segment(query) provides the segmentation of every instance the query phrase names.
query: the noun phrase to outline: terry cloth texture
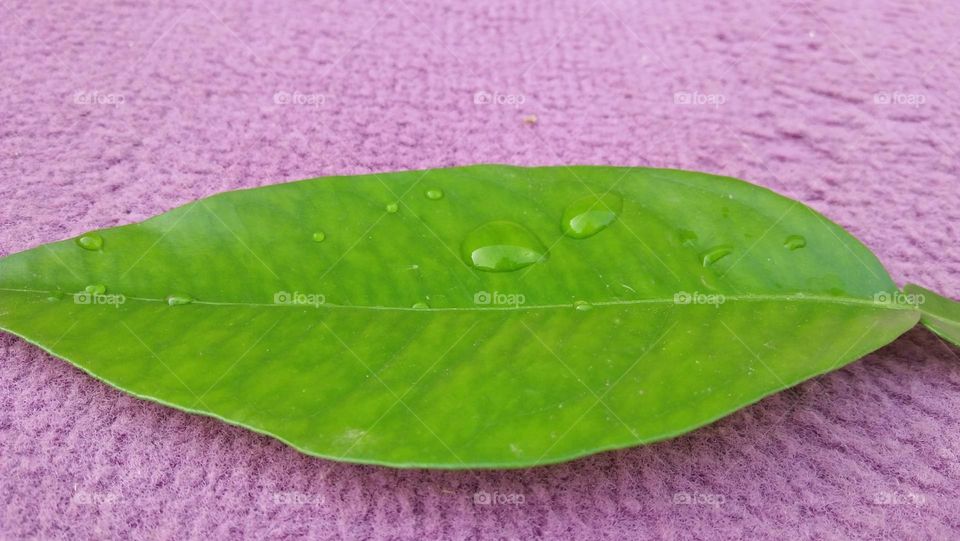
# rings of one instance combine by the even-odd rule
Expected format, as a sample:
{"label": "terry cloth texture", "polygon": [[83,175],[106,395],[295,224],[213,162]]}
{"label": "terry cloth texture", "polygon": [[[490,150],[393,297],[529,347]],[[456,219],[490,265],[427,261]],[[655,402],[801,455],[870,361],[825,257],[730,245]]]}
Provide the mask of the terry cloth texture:
{"label": "terry cloth texture", "polygon": [[[744,178],[804,202],[841,224],[874,250],[899,284],[910,280],[960,298],[958,154],[960,150],[960,2],[869,1],[460,1],[392,0],[301,2],[10,0],[0,4],[0,251],[5,255],[94,229],[137,221],[216,192],[310,177],[480,163],[649,165],[709,171]],[[126,396],[9,334],[0,335],[0,539],[533,538],[590,539],[956,539],[960,533],[960,367],[958,352],[919,327],[876,353],[675,440],[527,471],[399,471],[313,459],[250,431]],[[490,493],[493,504],[474,503],[477,492]]]}

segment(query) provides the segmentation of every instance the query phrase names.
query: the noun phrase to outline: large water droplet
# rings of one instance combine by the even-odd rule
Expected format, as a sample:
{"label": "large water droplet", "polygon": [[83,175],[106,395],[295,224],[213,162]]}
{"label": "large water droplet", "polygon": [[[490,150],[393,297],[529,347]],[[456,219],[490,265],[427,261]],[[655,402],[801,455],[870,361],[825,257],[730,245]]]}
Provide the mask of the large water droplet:
{"label": "large water droplet", "polygon": [[102,284],[93,284],[85,287],[86,292],[92,295],[101,295],[105,294],[106,290],[106,286]]}
{"label": "large water droplet", "polygon": [[318,232],[313,233],[312,237],[315,242],[322,242],[324,241],[326,237],[325,233],[321,231],[316,231]]}
{"label": "large water droplet", "polygon": [[461,246],[461,255],[467,263],[478,270],[496,272],[506,272],[520,269],[547,259],[547,250],[539,239],[529,230],[518,224],[506,221],[494,221],[483,225],[475,229],[468,234]]}
{"label": "large water droplet", "polygon": [[102,249],[103,245],[103,240],[100,235],[93,233],[88,233],[76,239],[77,245],[84,249],[91,251],[97,251]]}
{"label": "large water droplet", "polygon": [[601,196],[589,196],[576,200],[565,208],[562,219],[561,228],[566,236],[579,239],[587,238],[598,233],[611,224],[622,210],[622,198],[617,194],[611,192]]}
{"label": "large water droplet", "polygon": [[589,311],[593,309],[593,305],[586,301],[581,301],[574,302],[574,306],[577,311],[583,311],[581,312]]}
{"label": "large water droplet", "polygon": [[426,198],[433,200],[438,200],[444,197],[443,191],[439,189],[430,189],[425,192]]}
{"label": "large water droplet", "polygon": [[806,246],[806,240],[803,236],[797,235],[790,235],[785,239],[784,243],[784,247],[792,251],[802,248]]}
{"label": "large water droplet", "polygon": [[386,212],[393,214],[397,212],[398,212],[399,208],[398,204],[394,202],[390,202],[392,203],[388,203],[385,207]]}
{"label": "large water droplet", "polygon": [[171,295],[166,298],[167,304],[171,306],[183,305],[191,303],[195,300],[188,295]]}
{"label": "large water droplet", "polygon": [[733,250],[731,246],[726,245],[722,245],[711,249],[702,255],[702,265],[706,267],[713,264],[732,253]]}
{"label": "large water droplet", "polygon": [[423,302],[416,302],[412,307],[412,308],[417,309],[428,309],[429,305]]}

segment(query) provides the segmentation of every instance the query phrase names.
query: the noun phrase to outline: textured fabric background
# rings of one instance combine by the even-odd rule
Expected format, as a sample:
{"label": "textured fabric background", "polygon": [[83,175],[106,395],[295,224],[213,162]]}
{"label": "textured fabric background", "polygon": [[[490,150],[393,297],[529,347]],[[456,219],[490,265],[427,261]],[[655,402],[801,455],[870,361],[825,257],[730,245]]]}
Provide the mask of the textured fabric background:
{"label": "textured fabric background", "polygon": [[[849,229],[877,253],[897,282],[914,281],[960,297],[960,191],[957,186],[960,121],[960,3],[917,0],[790,2],[690,1],[365,1],[298,2],[9,0],[0,4],[0,249],[4,255],[97,228],[137,221],[214,192],[315,176],[475,163],[652,165],[703,170],[742,177],[804,201]],[[895,343],[835,373],[815,379],[677,440],[532,470],[500,472],[397,471],[311,459],[263,436],[125,396],[10,334],[0,335],[0,538],[393,538],[686,538],[956,539],[960,530],[960,364],[957,350],[917,328]],[[475,505],[477,491],[513,496],[518,505]],[[474,103],[478,91],[496,95],[492,103]]]}

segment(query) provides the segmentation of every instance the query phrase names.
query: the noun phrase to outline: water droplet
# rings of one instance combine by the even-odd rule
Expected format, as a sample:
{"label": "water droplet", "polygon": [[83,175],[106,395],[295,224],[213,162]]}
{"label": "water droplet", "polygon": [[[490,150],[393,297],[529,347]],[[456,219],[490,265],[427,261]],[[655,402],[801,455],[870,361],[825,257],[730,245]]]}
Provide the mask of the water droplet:
{"label": "water droplet", "polygon": [[698,238],[695,232],[690,230],[682,229],[678,231],[678,235],[679,241],[682,246],[690,247],[694,246]]}
{"label": "water droplet", "polygon": [[47,301],[53,303],[51,302],[56,302],[64,298],[64,293],[60,291],[49,293],[51,294],[45,298]]}
{"label": "water droplet", "polygon": [[727,245],[722,245],[711,249],[702,255],[702,265],[706,267],[715,263],[733,252],[733,248]]}
{"label": "water droplet", "polygon": [[100,235],[93,233],[88,233],[76,239],[77,245],[84,249],[91,251],[97,251],[102,249],[103,245],[103,240]]}
{"label": "water droplet", "polygon": [[102,284],[93,284],[85,287],[86,292],[92,295],[101,295],[105,294],[106,290],[106,286]]}
{"label": "water droplet", "polygon": [[413,305],[412,308],[417,309],[428,309],[429,305],[423,302],[418,302]]}
{"label": "water droplet", "polygon": [[385,209],[387,213],[393,214],[398,212],[399,208],[398,204],[394,202],[391,202],[386,205]]}
{"label": "water droplet", "polygon": [[318,232],[313,233],[312,237],[315,242],[322,242],[324,241],[326,237],[325,233],[321,231],[316,231]]}
{"label": "water droplet", "polygon": [[581,312],[589,311],[593,309],[593,305],[588,302],[582,300],[574,302],[574,306],[577,311],[583,311]]}
{"label": "water droplet", "polygon": [[430,189],[425,192],[426,198],[433,200],[438,200],[444,197],[443,191],[439,189]]}
{"label": "water droplet", "polygon": [[167,304],[171,306],[182,305],[191,303],[195,300],[188,295],[171,295],[166,298]]}
{"label": "water droplet", "polygon": [[483,225],[475,229],[468,234],[461,246],[461,255],[467,263],[478,270],[496,272],[506,272],[520,269],[547,259],[547,250],[539,239],[529,230],[518,224],[506,221],[494,221]]}
{"label": "water droplet", "polygon": [[700,282],[706,289],[714,291],[718,290],[719,288],[718,280],[716,275],[717,273],[704,270],[705,271],[701,271],[700,278]]}
{"label": "water droplet", "polygon": [[785,239],[784,243],[784,247],[792,251],[802,248],[806,246],[806,240],[803,236],[797,235],[790,235]]}
{"label": "water droplet", "polygon": [[613,192],[597,197],[592,195],[576,200],[564,209],[561,225],[561,229],[566,236],[578,239],[584,239],[599,233],[613,222],[622,209],[622,198]]}

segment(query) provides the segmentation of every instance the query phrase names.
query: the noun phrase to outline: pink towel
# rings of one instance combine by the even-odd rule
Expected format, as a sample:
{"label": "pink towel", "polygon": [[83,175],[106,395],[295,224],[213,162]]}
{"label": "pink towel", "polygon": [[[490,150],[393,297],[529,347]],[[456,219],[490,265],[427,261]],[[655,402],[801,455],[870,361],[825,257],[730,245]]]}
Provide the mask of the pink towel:
{"label": "pink towel", "polygon": [[[953,297],[960,296],[958,154],[960,150],[960,3],[885,0],[800,2],[556,0],[301,2],[10,0],[0,7],[0,253],[8,254],[98,228],[137,221],[215,192],[317,176],[479,163],[651,165],[710,171],[744,178],[801,200],[846,227],[875,251],[898,283],[916,281]],[[960,522],[960,363],[957,351],[919,328],[856,364],[778,394],[695,433],[667,442],[532,470],[496,472],[398,471],[312,459],[262,435],[125,396],[8,333],[0,337],[0,539],[471,538],[750,539],[957,539]]]}

